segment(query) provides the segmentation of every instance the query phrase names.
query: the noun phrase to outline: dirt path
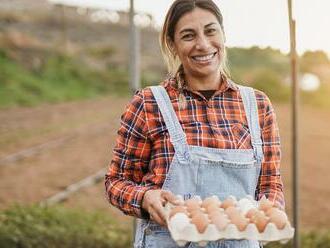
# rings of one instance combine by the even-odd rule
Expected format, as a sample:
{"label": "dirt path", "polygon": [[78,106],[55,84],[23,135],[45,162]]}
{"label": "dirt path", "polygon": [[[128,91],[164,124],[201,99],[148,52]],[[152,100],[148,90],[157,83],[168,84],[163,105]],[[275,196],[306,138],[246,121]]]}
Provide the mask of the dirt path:
{"label": "dirt path", "polygon": [[[54,148],[43,151],[39,154],[4,166],[0,166],[0,207],[4,207],[14,202],[37,202],[52,195],[72,183],[80,180],[106,166],[110,157],[112,148],[115,138],[114,130],[118,128],[120,115],[124,109],[127,99],[109,97],[104,99],[40,107],[33,109],[17,109],[0,112],[1,123],[0,128],[0,136],[2,141],[0,145],[2,158],[9,154],[64,136],[75,134],[72,138]],[[4,142],[5,138],[9,142]]]}
{"label": "dirt path", "polygon": [[[15,202],[24,203],[38,202],[62,190],[67,186],[88,176],[107,166],[115,140],[120,117],[128,100],[111,97],[101,99],[55,105],[46,105],[31,109],[19,108],[6,111],[0,110],[0,159],[17,151],[74,133],[74,137],[58,146],[35,155],[5,166],[0,166],[0,208],[4,208]],[[302,107],[301,114],[300,139],[301,143],[300,152],[300,183],[301,223],[303,229],[330,227],[330,207],[326,204],[327,198],[330,194],[330,181],[326,178],[330,175],[327,167],[330,148],[330,134],[326,133],[330,119],[330,112],[325,110],[317,110],[307,107]],[[288,105],[275,105],[281,132],[283,156],[283,161],[281,169],[285,186],[285,191],[287,202],[287,209],[291,217],[291,132],[290,110]],[[117,210],[107,204],[104,193],[103,182],[73,195],[64,205],[72,207],[80,207],[89,210],[98,209],[119,218],[130,226],[133,219],[124,216]]]}

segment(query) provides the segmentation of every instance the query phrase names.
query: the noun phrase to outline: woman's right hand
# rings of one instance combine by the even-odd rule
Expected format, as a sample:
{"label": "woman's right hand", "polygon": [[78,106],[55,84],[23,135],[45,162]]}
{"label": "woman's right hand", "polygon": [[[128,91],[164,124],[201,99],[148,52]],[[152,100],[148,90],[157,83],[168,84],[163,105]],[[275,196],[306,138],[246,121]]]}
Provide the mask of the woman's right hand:
{"label": "woman's right hand", "polygon": [[166,217],[164,207],[167,202],[169,202],[175,205],[179,205],[182,203],[172,192],[160,189],[156,189],[158,190],[148,190],[145,194],[143,198],[142,204],[142,208],[148,212],[150,216],[150,219],[156,222],[160,225],[162,226],[166,226]]}

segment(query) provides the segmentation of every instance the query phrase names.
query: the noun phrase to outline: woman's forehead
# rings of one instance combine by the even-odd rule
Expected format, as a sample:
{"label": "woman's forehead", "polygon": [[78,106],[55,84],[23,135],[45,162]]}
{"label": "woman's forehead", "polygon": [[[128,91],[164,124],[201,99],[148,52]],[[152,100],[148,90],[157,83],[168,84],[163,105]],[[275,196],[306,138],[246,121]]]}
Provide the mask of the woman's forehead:
{"label": "woman's forehead", "polygon": [[204,28],[208,26],[215,25],[220,25],[217,18],[216,17],[211,11],[202,9],[200,8],[195,8],[194,10],[183,15],[179,20],[176,26],[175,30],[176,32],[180,32],[183,30],[187,29]]}

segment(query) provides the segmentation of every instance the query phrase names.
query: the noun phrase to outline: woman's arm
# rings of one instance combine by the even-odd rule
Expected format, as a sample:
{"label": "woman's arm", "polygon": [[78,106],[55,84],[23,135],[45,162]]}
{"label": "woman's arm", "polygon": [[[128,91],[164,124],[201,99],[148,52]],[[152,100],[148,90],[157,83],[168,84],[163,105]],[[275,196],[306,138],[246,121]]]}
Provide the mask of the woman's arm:
{"label": "woman's arm", "polygon": [[105,177],[105,185],[107,197],[110,203],[117,207],[126,214],[142,218],[145,218],[149,216],[141,209],[143,199],[145,192],[153,187],[141,184],[144,175],[147,171],[150,157],[151,148],[150,141],[148,138],[148,128],[145,117],[143,93],[140,91],[135,94],[132,100],[128,105],[125,112],[121,118],[121,125],[119,129],[115,147],[113,151],[113,156],[107,173]]}
{"label": "woman's arm", "polygon": [[259,91],[256,91],[256,95],[258,103],[259,111],[259,117],[261,125],[261,131],[262,135],[263,147],[264,158],[262,162],[261,172],[257,189],[257,198],[260,199],[264,195],[271,201],[283,210],[285,207],[285,203],[283,191],[283,185],[280,173],[281,152],[279,131],[274,110],[270,101],[268,97],[263,93]]}

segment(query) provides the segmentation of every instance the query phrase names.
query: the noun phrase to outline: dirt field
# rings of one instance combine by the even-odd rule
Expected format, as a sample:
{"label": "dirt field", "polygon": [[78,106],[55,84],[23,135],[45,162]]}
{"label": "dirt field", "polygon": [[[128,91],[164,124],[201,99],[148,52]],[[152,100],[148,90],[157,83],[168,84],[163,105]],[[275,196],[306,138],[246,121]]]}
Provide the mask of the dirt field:
{"label": "dirt field", "polygon": [[[102,98],[102,99],[55,105],[45,105],[35,108],[19,108],[7,110],[0,110],[0,162],[9,155],[28,148],[53,140],[65,138],[61,143],[54,147],[42,150],[33,156],[16,161],[0,164],[0,210],[14,203],[33,203],[38,202],[62,190],[67,186],[84,178],[106,167],[110,158],[115,139],[120,117],[128,100],[112,97]],[[300,193],[301,227],[305,230],[313,228],[330,228],[330,207],[327,198],[330,194],[330,182],[327,178],[330,174],[327,167],[330,149],[330,135],[326,132],[330,121],[330,110],[317,110],[310,107],[302,107],[300,118]],[[275,105],[281,132],[283,154],[282,171],[287,202],[287,211],[291,217],[291,147],[290,143],[291,135],[290,107],[286,105]],[[72,207],[80,207],[90,210],[97,209],[121,219],[130,225],[132,219],[124,216],[117,210],[109,206],[105,199],[103,182],[81,191],[72,196],[64,205]]]}

